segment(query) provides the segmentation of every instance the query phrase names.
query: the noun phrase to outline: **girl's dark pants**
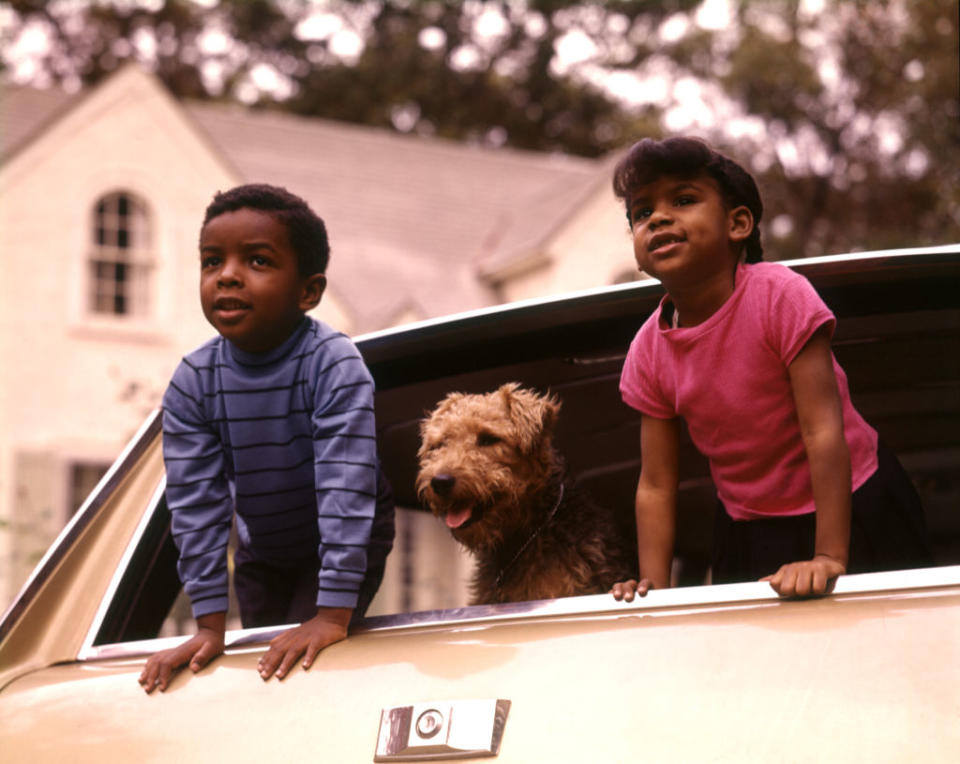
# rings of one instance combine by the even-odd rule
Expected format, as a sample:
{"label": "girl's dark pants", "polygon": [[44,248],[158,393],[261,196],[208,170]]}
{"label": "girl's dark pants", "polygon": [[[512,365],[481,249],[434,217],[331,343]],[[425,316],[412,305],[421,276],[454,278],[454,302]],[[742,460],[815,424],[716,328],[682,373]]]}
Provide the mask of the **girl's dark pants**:
{"label": "girl's dark pants", "polygon": [[[857,573],[925,567],[933,564],[923,510],[916,490],[894,454],[881,443],[878,447],[878,469],[852,496],[851,535],[848,573]],[[774,573],[784,564],[813,558],[815,545],[815,513],[778,518],[734,521],[718,500],[715,516],[712,583],[729,583],[755,580]]]}

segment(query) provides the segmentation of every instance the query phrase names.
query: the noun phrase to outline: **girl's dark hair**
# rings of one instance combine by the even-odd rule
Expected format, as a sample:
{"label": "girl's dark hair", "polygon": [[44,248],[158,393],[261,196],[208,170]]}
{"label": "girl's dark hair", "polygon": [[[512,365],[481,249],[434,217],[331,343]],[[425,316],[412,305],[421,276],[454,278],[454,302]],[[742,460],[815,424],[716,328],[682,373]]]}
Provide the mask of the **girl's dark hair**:
{"label": "girl's dark hair", "polygon": [[625,201],[628,221],[630,217],[629,197],[633,191],[666,175],[688,179],[705,173],[717,183],[728,207],[746,206],[754,217],[754,228],[745,243],[746,262],[750,263],[762,261],[763,252],[760,240],[759,224],[763,214],[763,205],[756,182],[749,172],[732,160],[715,151],[703,141],[686,137],[672,137],[661,140],[646,138],[634,144],[616,166],[613,178],[613,190],[617,197]]}
{"label": "girl's dark hair", "polygon": [[329,262],[330,250],[326,229],[323,220],[317,216],[303,199],[281,187],[264,184],[249,184],[238,186],[226,192],[218,192],[206,209],[203,221],[204,227],[214,218],[224,213],[246,208],[267,212],[286,227],[291,245],[297,257],[300,276],[308,276],[326,271]]}

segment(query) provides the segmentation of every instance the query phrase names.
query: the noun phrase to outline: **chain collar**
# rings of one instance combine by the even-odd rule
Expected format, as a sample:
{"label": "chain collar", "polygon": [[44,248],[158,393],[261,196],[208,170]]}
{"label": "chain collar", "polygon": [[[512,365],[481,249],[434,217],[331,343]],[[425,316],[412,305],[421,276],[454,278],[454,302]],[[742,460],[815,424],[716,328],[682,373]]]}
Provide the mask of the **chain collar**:
{"label": "chain collar", "polygon": [[558,510],[562,501],[564,494],[564,486],[561,482],[558,498],[554,506],[548,516],[544,521],[530,536],[506,565],[502,567],[495,581],[495,588],[499,590],[504,576],[545,527],[551,522]]}

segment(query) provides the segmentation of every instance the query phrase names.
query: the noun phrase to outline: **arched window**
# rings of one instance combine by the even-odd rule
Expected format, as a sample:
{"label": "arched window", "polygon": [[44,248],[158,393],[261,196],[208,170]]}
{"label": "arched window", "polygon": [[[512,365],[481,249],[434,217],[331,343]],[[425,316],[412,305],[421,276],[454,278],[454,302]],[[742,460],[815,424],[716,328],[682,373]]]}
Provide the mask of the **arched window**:
{"label": "arched window", "polygon": [[89,260],[90,270],[89,308],[94,314],[118,316],[143,316],[149,313],[149,292],[151,237],[149,213],[145,205],[134,195],[121,191],[102,196],[96,204],[93,215],[92,248]]}

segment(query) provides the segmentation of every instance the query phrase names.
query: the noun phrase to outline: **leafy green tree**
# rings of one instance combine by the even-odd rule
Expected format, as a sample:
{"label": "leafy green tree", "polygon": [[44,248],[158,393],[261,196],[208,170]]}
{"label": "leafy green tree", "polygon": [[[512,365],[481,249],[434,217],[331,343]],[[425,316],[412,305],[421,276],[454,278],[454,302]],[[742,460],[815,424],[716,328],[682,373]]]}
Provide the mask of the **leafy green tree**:
{"label": "leafy green tree", "polygon": [[[457,3],[434,0],[89,0],[15,0],[0,4],[0,41],[9,75],[18,74],[11,53],[26,30],[42,31],[53,43],[37,57],[31,81],[77,86],[95,83],[129,59],[149,65],[177,97],[239,99],[253,105],[485,144],[598,156],[625,146],[638,137],[679,130],[704,136],[750,165],[760,180],[769,213],[763,227],[768,256],[785,258],[833,252],[960,241],[960,128],[957,2],[951,0],[730,0],[731,16],[722,23],[708,17],[715,4],[698,0],[466,0]],[[692,82],[705,99],[708,118],[691,122],[682,116],[692,109],[682,94]],[[633,101],[612,88],[615,82],[632,83]]]}
{"label": "leafy green tree", "polygon": [[768,251],[777,258],[960,241],[960,76],[956,3],[921,0],[825,0],[818,13],[806,12],[801,2],[739,0],[733,30],[698,31],[677,41],[667,52],[675,61],[701,78],[717,82],[737,106],[761,125],[760,133],[731,142],[724,137],[726,125],[718,124],[712,134],[741,157],[752,157],[761,180],[768,209],[780,218],[766,228],[782,235],[768,239]]}

